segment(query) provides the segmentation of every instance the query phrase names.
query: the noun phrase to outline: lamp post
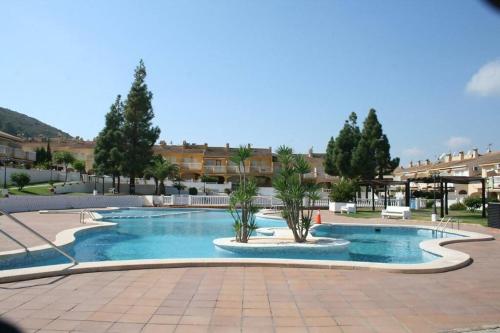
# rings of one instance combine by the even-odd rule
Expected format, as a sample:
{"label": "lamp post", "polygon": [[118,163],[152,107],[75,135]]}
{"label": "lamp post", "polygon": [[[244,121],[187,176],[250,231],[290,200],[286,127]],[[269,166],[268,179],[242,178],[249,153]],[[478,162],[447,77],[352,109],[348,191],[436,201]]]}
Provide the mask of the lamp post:
{"label": "lamp post", "polygon": [[7,162],[9,161],[8,159],[4,159],[3,161],[4,167],[4,177],[3,188],[6,189],[7,189]]}

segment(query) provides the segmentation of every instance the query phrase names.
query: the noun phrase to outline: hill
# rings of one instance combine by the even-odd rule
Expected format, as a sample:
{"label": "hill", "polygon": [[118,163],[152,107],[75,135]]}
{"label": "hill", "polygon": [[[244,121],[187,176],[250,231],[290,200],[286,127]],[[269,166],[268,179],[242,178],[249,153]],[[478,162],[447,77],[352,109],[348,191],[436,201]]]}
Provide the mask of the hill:
{"label": "hill", "polygon": [[69,134],[26,115],[9,109],[0,107],[0,131],[23,137],[36,137],[40,135],[48,137],[56,137],[60,135],[64,137],[71,138]]}

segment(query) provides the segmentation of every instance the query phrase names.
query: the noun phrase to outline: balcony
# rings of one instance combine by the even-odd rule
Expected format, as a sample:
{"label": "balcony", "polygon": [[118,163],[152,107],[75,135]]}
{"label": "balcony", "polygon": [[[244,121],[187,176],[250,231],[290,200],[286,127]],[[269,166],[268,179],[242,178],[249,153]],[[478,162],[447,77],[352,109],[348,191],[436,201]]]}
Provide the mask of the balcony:
{"label": "balcony", "polygon": [[273,173],[273,171],[271,167],[253,166],[250,167],[250,172],[253,173],[262,174],[266,174]]}
{"label": "balcony", "polygon": [[202,165],[201,163],[181,163],[180,165],[181,169],[185,170],[196,171],[201,171]]}
{"label": "balcony", "polygon": [[6,157],[10,157],[11,155],[12,148],[8,147],[9,146],[0,145],[0,156]]}
{"label": "balcony", "polygon": [[21,160],[36,161],[36,153],[31,151],[25,151],[21,149],[9,147],[9,146],[0,145],[0,156],[3,157],[12,158]]}
{"label": "balcony", "polygon": [[204,166],[204,172],[208,174],[217,174],[226,173],[226,166]]}

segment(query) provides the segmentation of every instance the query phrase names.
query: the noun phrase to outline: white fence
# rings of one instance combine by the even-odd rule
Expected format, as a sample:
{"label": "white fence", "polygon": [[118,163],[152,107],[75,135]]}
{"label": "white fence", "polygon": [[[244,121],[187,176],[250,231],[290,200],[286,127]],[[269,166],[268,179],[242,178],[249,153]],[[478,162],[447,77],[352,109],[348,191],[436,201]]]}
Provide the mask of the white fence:
{"label": "white fence", "polygon": [[[373,207],[372,200],[370,199],[358,198],[356,201],[356,206],[359,207],[365,207],[369,208]],[[390,206],[404,206],[404,199],[400,199],[388,198],[387,201],[387,205]],[[376,208],[381,208],[385,207],[384,199],[383,198],[381,199],[375,199],[374,202]]]}
{"label": "white fence", "polygon": [[[172,195],[163,197],[163,205],[170,206],[184,206],[207,207],[228,207],[230,197],[222,195],[215,196],[205,195],[198,195],[194,196],[188,195]],[[256,196],[253,201],[255,206],[260,207],[273,207],[282,205],[282,201],[272,196]],[[328,207],[328,199],[321,199],[315,202],[315,207]]]}

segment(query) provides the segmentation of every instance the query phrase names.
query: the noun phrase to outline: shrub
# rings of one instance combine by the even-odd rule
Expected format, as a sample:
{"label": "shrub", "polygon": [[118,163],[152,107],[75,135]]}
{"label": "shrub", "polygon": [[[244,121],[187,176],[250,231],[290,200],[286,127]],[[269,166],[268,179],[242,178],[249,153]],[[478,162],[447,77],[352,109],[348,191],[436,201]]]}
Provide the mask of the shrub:
{"label": "shrub", "polygon": [[474,197],[470,196],[464,199],[463,204],[469,209],[474,211],[480,208],[482,204],[482,199],[478,197]]}
{"label": "shrub", "polygon": [[342,178],[339,183],[332,185],[332,189],[330,195],[330,200],[333,202],[348,202],[352,201],[357,189],[357,185],[354,181]]}
{"label": "shrub", "polygon": [[189,195],[197,195],[198,193],[198,192],[197,188],[193,187],[190,187],[188,190]]}
{"label": "shrub", "polygon": [[426,208],[429,209],[433,207],[434,205],[434,200],[427,200],[426,203]]}
{"label": "shrub", "polygon": [[27,185],[29,184],[31,179],[29,175],[26,173],[20,172],[18,173],[14,173],[10,175],[11,180],[17,187],[20,191]]}
{"label": "shrub", "polygon": [[462,203],[458,202],[456,203],[455,203],[449,206],[449,209],[452,210],[465,210],[466,208],[466,206]]}

